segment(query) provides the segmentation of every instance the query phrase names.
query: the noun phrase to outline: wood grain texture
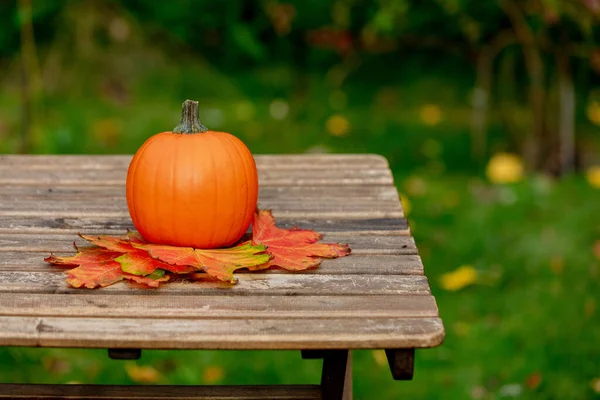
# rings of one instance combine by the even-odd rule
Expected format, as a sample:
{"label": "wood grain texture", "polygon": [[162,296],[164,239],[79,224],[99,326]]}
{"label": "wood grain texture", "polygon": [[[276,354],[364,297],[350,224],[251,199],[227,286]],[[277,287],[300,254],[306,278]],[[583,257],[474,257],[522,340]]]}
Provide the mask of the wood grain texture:
{"label": "wood grain texture", "polygon": [[0,272],[0,345],[20,346],[173,349],[288,349],[403,348],[436,346],[443,341],[444,329],[414,242],[409,231],[387,161],[380,156],[366,155],[256,156],[260,179],[259,207],[272,209],[280,227],[312,228],[324,234],[324,241],[348,243],[353,251],[349,257],[324,261],[320,268],[299,273],[275,270],[264,273],[237,273],[238,285],[215,282],[193,282],[177,279],[157,290],[146,290],[123,282],[94,291],[69,288],[61,269],[44,264],[43,258],[51,252],[73,254],[72,243],[86,244],[74,234],[120,234],[133,227],[127,211],[124,193],[125,174],[132,156],[0,156]]}
{"label": "wood grain texture", "polygon": [[162,386],[156,385],[146,386],[96,385],[77,385],[0,384],[0,399],[37,400],[90,399],[137,400],[163,400],[167,399],[178,400],[312,400],[321,400],[321,391],[319,385],[291,385],[269,386]]}
{"label": "wood grain texture", "polygon": [[[39,252],[68,252],[73,250],[73,241],[78,247],[88,245],[88,242],[74,235],[40,233],[36,234],[16,233],[12,234],[0,233],[0,252],[16,251]],[[342,243],[348,244],[354,254],[406,254],[408,255],[417,254],[417,250],[413,238],[406,236],[377,236],[373,235],[365,236],[354,236],[340,235],[336,233],[323,235],[323,242]],[[89,234],[93,232],[85,232]]]}
{"label": "wood grain texture", "polygon": [[[173,281],[157,290],[131,287],[128,283],[120,282],[102,289],[97,289],[91,293],[123,294],[150,294],[167,297],[175,295],[182,296],[217,295],[225,296],[232,295],[296,296],[347,295],[367,296],[372,295],[430,295],[430,289],[426,277],[418,275],[389,275],[385,276],[373,275],[350,275],[282,274],[237,273],[238,283],[234,285],[220,282],[199,282]],[[64,273],[60,272],[3,272],[0,284],[0,293],[57,293],[76,294],[90,293],[87,289],[75,289],[67,286]]]}
{"label": "wood grain texture", "polygon": [[[85,233],[118,235],[130,230],[135,230],[129,216],[110,217],[71,215],[66,214],[50,216],[35,215],[21,216],[7,215],[0,215],[0,233],[11,233],[15,232],[37,234],[66,234]],[[274,212],[278,227],[289,228],[298,227],[304,229],[312,229],[323,234],[334,233],[345,236],[354,235],[409,235],[408,223],[405,218],[392,217],[386,218],[371,218],[353,219],[327,218],[291,218],[283,216],[279,212]]]}
{"label": "wood grain texture", "polygon": [[[341,169],[328,170],[326,174],[323,169],[300,169],[280,170],[263,168],[258,170],[260,186],[319,186],[342,185],[393,185],[393,179],[389,169],[357,169],[353,170]],[[33,169],[29,167],[18,168],[18,167],[0,169],[0,185],[45,185],[68,186],[122,186],[127,174],[127,169]]]}
{"label": "wood grain texture", "polygon": [[283,324],[281,319],[201,319],[197,320],[179,319],[156,319],[57,317],[44,317],[0,316],[0,345],[23,346],[101,348],[182,349],[276,349],[284,350],[319,349],[343,349],[432,347],[440,344],[444,336],[443,324],[439,318],[372,318],[368,316],[358,319],[287,319]]}
{"label": "wood grain texture", "polygon": [[[301,187],[289,186],[268,186],[259,188],[259,199],[285,201],[316,201],[327,202],[340,199],[348,201],[362,200],[375,201],[398,201],[398,193],[395,187],[390,185],[380,186],[345,185],[333,185],[329,187],[317,186],[305,186]],[[44,185],[32,186],[5,185],[0,192],[0,199],[16,201],[25,200],[52,200],[56,201],[67,200],[112,200],[116,201],[125,199],[125,182],[120,185],[105,187],[85,186],[81,187]]]}
{"label": "wood grain texture", "polygon": [[357,297],[353,295],[331,296],[326,295],[294,297],[286,296],[209,296],[205,295],[191,296],[158,296],[151,294],[131,294],[115,295],[92,292],[75,295],[56,294],[0,293],[0,315],[9,316],[22,316],[107,317],[168,319],[233,318],[259,319],[266,318],[360,318],[365,315],[372,317],[395,317],[399,318],[438,317],[438,311],[434,298],[428,295],[416,296],[381,295]]}
{"label": "wood grain texture", "polygon": [[[297,154],[293,155],[254,155],[257,168],[289,170],[294,169],[385,169],[389,167],[387,160],[382,156],[371,154],[329,154],[325,155],[313,154]],[[127,169],[133,155],[64,155],[59,157],[52,155],[0,155],[0,169],[26,168],[42,170],[47,169],[57,169],[61,170],[74,169]]]}
{"label": "wood grain texture", "polygon": [[[315,274],[348,275],[362,274],[369,275],[423,275],[423,266],[420,257],[416,255],[362,255],[352,254],[351,256],[330,260],[323,260],[320,267],[303,271],[296,272],[296,274]],[[37,252],[2,252],[0,258],[0,271],[12,271],[33,272],[56,271],[58,267],[52,266],[42,260],[48,255]],[[290,272],[279,269],[270,269],[260,273],[271,274],[290,274]],[[73,252],[64,252],[56,255],[66,256],[76,254]]]}
{"label": "wood grain texture", "polygon": [[[259,209],[271,209],[276,215],[289,218],[369,218],[403,217],[402,209],[397,201],[377,202],[377,208],[373,209],[373,201],[345,201],[329,202],[304,201],[299,200],[286,202],[274,200],[268,201],[259,200],[258,205]],[[90,200],[84,201],[50,200],[46,201],[26,200],[18,200],[14,201],[0,200],[0,216],[55,216],[59,217],[80,216],[112,216],[127,217],[129,214],[126,201],[108,201]]]}

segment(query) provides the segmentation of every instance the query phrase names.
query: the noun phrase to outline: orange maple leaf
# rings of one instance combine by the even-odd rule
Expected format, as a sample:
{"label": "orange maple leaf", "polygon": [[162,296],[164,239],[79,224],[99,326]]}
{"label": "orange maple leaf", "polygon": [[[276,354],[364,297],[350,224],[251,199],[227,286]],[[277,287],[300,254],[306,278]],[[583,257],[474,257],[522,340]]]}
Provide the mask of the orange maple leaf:
{"label": "orange maple leaf", "polygon": [[133,244],[134,247],[145,250],[153,257],[170,264],[177,266],[191,266],[196,270],[200,270],[220,280],[233,283],[235,280],[233,274],[235,270],[243,268],[251,268],[258,265],[264,264],[272,257],[265,252],[267,246],[259,245],[253,245],[249,242],[245,242],[237,245],[231,248],[206,250],[202,249],[196,249],[189,247],[180,247],[164,245],[146,244]]}
{"label": "orange maple leaf", "polygon": [[[149,276],[138,276],[123,271],[121,263],[115,260],[123,256],[126,247],[110,246],[113,249],[118,249],[121,251],[113,251],[103,247],[89,247],[77,248],[74,243],[75,249],[79,252],[73,256],[62,257],[52,254],[43,260],[55,265],[59,265],[71,267],[78,266],[67,271],[67,283],[76,288],[84,287],[88,288],[105,287],[115,283],[124,279],[131,280],[146,286],[153,287],[158,287],[159,284],[168,280],[170,276],[164,276],[164,271],[155,268]],[[152,260],[148,255],[148,259]]]}
{"label": "orange maple leaf", "polygon": [[316,243],[322,238],[320,234],[312,230],[296,229],[282,229],[275,226],[275,220],[270,210],[257,210],[254,217],[252,240],[255,245],[260,244],[267,246],[268,252],[272,254],[272,259],[265,264],[258,266],[253,270],[268,268],[272,266],[278,266],[287,270],[302,270],[318,266],[322,262],[321,258],[333,258],[345,256],[350,253],[350,248],[346,245],[323,243]]}
{"label": "orange maple leaf", "polygon": [[60,265],[68,267],[81,265],[85,265],[89,263],[97,264],[103,262],[108,262],[121,255],[122,253],[118,252],[108,251],[102,248],[86,247],[80,249],[73,243],[74,248],[78,253],[73,256],[57,256],[53,254],[46,258],[44,258],[44,261],[56,265]]}

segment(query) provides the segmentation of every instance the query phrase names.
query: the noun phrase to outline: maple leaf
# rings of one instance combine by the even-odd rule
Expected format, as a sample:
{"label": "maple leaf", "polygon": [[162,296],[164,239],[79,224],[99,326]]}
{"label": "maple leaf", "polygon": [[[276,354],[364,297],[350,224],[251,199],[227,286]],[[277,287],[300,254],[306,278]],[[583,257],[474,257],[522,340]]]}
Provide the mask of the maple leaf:
{"label": "maple leaf", "polygon": [[123,253],[114,259],[120,264],[123,271],[130,274],[142,276],[150,275],[155,271],[160,269],[169,271],[180,274],[194,271],[194,268],[184,265],[171,265],[155,258],[151,257],[146,250],[132,246],[135,244],[148,244],[138,233],[130,232],[124,237],[117,237],[106,235],[95,236],[79,235],[79,236],[93,244],[110,251],[115,251]]}
{"label": "maple leaf", "polygon": [[179,266],[190,266],[197,270],[201,270],[214,277],[220,280],[233,283],[235,280],[232,273],[237,269],[248,268],[258,265],[265,264],[272,257],[265,252],[267,246],[261,245],[253,245],[249,242],[245,242],[237,245],[231,248],[221,249],[196,249],[189,247],[180,247],[164,245],[146,244],[133,244],[134,247],[148,251],[151,256],[167,263]]}
{"label": "maple leaf", "polygon": [[60,265],[68,267],[81,265],[85,265],[89,263],[98,264],[96,263],[108,262],[121,255],[122,253],[118,252],[108,251],[102,248],[87,247],[79,248],[73,243],[74,248],[78,253],[73,256],[57,256],[53,254],[46,258],[44,258],[44,261],[55,265]]}
{"label": "maple leaf", "polygon": [[124,278],[134,282],[148,287],[157,288],[160,284],[169,280],[170,276],[165,274],[165,270],[157,269],[150,274],[146,276],[141,276],[130,274],[126,274],[128,273],[123,274]]}
{"label": "maple leaf", "polygon": [[95,263],[89,262],[78,267],[70,270],[67,273],[67,282],[72,286],[76,288],[84,287],[88,288],[105,287],[115,283],[124,279],[124,274],[119,263],[113,259]]}
{"label": "maple leaf", "polygon": [[322,261],[320,257],[327,258],[341,257],[350,253],[350,248],[346,245],[323,243],[316,243],[323,237],[315,231],[295,228],[291,229],[282,229],[275,226],[275,220],[270,210],[258,210],[254,215],[252,241],[255,245],[261,244],[267,246],[268,252],[272,254],[272,259],[265,264],[257,267],[252,270],[268,268],[272,266],[278,266],[287,270],[302,270],[318,266]]}
{"label": "maple leaf", "polygon": [[[116,260],[124,255],[126,247],[110,246],[113,249],[118,249],[121,251],[112,251],[104,247],[86,247],[78,248],[74,243],[74,247],[79,252],[73,256],[57,256],[53,254],[43,260],[56,265],[70,267],[77,266],[67,271],[67,283],[76,288],[84,287],[89,288],[104,287],[125,279],[132,280],[149,287],[158,287],[159,284],[168,280],[170,276],[164,276],[164,270],[159,270],[154,267],[153,273],[143,277],[123,272],[121,264]],[[147,253],[146,258],[153,260]]]}

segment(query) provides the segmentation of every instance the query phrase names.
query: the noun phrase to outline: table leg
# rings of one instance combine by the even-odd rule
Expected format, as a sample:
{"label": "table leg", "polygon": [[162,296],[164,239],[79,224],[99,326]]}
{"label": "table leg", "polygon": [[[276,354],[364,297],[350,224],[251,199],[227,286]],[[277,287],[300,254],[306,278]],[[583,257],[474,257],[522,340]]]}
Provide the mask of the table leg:
{"label": "table leg", "polygon": [[321,350],[301,350],[301,355],[303,359],[320,359],[324,358],[325,351]]}
{"label": "table leg", "polygon": [[347,350],[328,350],[323,352],[324,357],[321,382],[322,400],[352,400],[352,368],[351,353]]}
{"label": "table leg", "polygon": [[141,356],[141,349],[108,349],[108,354],[110,359],[117,360],[138,360]]}
{"label": "table leg", "polygon": [[385,350],[391,372],[394,380],[412,380],[414,371],[414,356],[415,348],[409,348],[407,349],[387,349]]}

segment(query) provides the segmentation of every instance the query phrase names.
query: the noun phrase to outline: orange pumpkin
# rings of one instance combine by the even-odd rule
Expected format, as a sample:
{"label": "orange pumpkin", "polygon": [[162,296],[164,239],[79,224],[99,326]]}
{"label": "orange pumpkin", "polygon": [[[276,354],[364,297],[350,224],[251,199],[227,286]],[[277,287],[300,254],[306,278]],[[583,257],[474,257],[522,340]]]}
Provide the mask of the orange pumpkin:
{"label": "orange pumpkin", "polygon": [[186,100],[183,105],[181,123],[171,132],[163,132],[150,137],[135,154],[129,166],[126,184],[126,195],[130,215],[137,230],[146,240],[152,243],[191,247],[205,249],[231,246],[243,236],[250,224],[257,204],[258,190],[258,178],[255,162],[251,153],[242,141],[229,133],[210,131],[200,123],[198,115],[198,102]]}

